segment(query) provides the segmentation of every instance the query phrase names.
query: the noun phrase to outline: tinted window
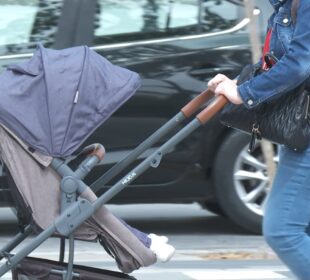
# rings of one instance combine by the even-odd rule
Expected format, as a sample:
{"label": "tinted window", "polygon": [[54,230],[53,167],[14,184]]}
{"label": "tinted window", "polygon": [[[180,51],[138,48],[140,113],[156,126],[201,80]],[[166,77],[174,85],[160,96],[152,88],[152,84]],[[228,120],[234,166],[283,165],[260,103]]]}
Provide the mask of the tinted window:
{"label": "tinted window", "polygon": [[55,36],[57,30],[57,26],[61,11],[62,4],[62,0],[44,1],[46,0],[0,0],[0,54],[17,53],[24,52],[34,48],[37,42],[42,42],[46,47],[50,47],[53,45]]}
{"label": "tinted window", "polygon": [[240,1],[222,0],[176,0],[172,1],[164,0],[98,0],[97,10],[95,20],[95,44],[102,44],[132,41],[184,35],[189,35],[204,32],[212,32],[226,29],[231,27],[236,24],[240,5]]}
{"label": "tinted window", "polygon": [[182,35],[186,34],[197,33],[197,29],[199,10],[198,0],[177,1],[159,0],[98,0],[98,6],[96,18],[95,39],[95,43],[99,44],[146,39],[151,39],[163,37],[170,35]]}
{"label": "tinted window", "polygon": [[242,1],[234,0],[207,0],[202,2],[201,17],[201,32],[211,32],[222,31],[232,27],[237,23],[240,18],[240,14],[243,10],[242,6]]}

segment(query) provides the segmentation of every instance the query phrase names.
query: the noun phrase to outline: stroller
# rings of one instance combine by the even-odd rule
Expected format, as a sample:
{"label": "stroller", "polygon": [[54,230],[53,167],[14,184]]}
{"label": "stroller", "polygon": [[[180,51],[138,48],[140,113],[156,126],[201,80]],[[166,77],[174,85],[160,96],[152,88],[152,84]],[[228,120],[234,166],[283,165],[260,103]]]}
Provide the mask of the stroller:
{"label": "stroller", "polygon": [[[156,168],[160,163],[162,157],[174,146],[207,121],[227,103],[227,98],[217,97],[188,124],[102,195],[98,199],[95,192],[127,167],[140,155],[180,123],[188,118],[214,96],[209,90],[204,91],[189,103],[173,118],[142,143],[125,158],[113,167],[90,186],[86,186],[82,179],[104,158],[105,150],[101,144],[94,144],[76,152],[88,136],[127,100],[131,97],[139,86],[138,74],[114,65],[87,47],[76,47],[57,51],[48,49],[39,44],[31,60],[21,64],[9,66],[6,72],[0,75],[0,83],[3,87],[0,101],[0,153],[17,208],[18,217],[22,223],[21,232],[0,250],[0,259],[6,259],[0,267],[0,277],[11,270],[13,280],[54,279],[103,279],[108,280],[135,279],[127,274],[141,267],[148,266],[156,262],[156,256],[118,219],[103,206],[107,202],[150,167]],[[74,265],[74,243],[76,239],[98,241],[115,260],[121,272]],[[49,260],[27,257],[30,253],[51,236],[60,237],[60,254],[58,262]],[[36,235],[33,240],[13,255],[11,251],[34,232]],[[64,263],[65,243],[67,238],[69,243],[68,261]],[[83,158],[74,170],[70,164],[78,158]]]}

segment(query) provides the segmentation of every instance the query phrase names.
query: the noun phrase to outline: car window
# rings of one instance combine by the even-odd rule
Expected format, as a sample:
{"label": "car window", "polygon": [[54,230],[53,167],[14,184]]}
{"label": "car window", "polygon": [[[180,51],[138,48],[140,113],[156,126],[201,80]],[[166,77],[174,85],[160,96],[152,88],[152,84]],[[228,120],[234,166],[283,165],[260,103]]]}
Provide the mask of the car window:
{"label": "car window", "polygon": [[222,31],[228,29],[232,27],[237,23],[240,18],[240,13],[244,10],[243,7],[242,1],[234,0],[207,0],[202,2],[201,17],[201,32],[213,32]]}
{"label": "car window", "polygon": [[226,29],[235,25],[238,18],[238,14],[240,6],[240,1],[224,0],[141,0],[98,0],[95,21],[94,44],[100,44],[115,43],[175,36],[196,34],[203,32],[212,32]]}
{"label": "car window", "polygon": [[158,0],[98,0],[98,4],[95,22],[95,43],[100,44],[139,40],[160,38],[168,35],[180,35],[197,33],[198,15],[199,8],[197,0],[178,1]]}
{"label": "car window", "polygon": [[25,52],[30,49],[34,48],[37,42],[43,43],[45,47],[50,47],[53,45],[62,6],[62,0],[53,0],[49,1],[41,0],[0,0],[0,54],[5,54]]}

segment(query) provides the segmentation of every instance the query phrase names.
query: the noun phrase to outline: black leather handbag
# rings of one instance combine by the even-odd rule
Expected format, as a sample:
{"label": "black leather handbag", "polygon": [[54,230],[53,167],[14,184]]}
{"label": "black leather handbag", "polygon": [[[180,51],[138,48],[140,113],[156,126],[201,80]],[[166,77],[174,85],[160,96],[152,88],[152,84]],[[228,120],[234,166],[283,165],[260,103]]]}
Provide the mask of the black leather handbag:
{"label": "black leather handbag", "polygon": [[[247,109],[244,105],[227,104],[222,111],[220,119],[224,125],[243,131],[252,135],[249,147],[250,153],[254,149],[256,139],[264,138],[278,144],[282,144],[296,151],[302,151],[306,149],[310,142],[310,96],[309,91],[305,88],[305,83],[292,91],[272,100],[268,100],[258,105],[252,109]],[[239,85],[255,76],[260,74],[263,70],[252,65],[247,65],[242,71],[239,76],[237,84]]]}

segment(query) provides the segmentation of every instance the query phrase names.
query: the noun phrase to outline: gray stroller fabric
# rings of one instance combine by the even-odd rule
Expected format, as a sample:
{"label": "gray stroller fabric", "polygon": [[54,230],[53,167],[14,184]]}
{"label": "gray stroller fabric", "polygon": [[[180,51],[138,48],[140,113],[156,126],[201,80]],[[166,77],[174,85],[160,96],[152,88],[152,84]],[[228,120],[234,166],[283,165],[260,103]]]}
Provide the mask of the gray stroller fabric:
{"label": "gray stroller fabric", "polygon": [[[38,163],[37,158],[42,159],[39,153],[32,154],[24,149],[20,144],[21,140],[16,141],[17,137],[12,138],[11,134],[7,132],[4,128],[0,126],[0,156],[9,170],[20,193],[26,205],[30,207],[32,211],[32,216],[36,224],[42,229],[44,229],[54,222],[59,215],[60,209],[60,177],[50,166],[46,167]],[[142,266],[148,266],[156,262],[156,258],[154,254],[138,240],[138,238],[111,213],[106,207],[102,206],[93,216],[84,222],[75,232],[75,238],[86,240],[102,239],[114,253],[117,264],[120,270],[126,273],[132,272]],[[92,202],[98,199],[89,187],[81,196]],[[43,154],[43,160],[48,161]]]}
{"label": "gray stroller fabric", "polygon": [[132,96],[141,83],[138,74],[112,64],[107,60],[87,47],[83,46],[59,50],[46,49],[42,45],[38,45],[37,49],[30,60],[20,64],[9,66],[5,72],[0,75],[0,122],[7,127],[32,148],[52,157],[62,157],[70,155],[82,144],[91,133],[125,102]]}

